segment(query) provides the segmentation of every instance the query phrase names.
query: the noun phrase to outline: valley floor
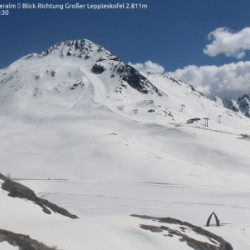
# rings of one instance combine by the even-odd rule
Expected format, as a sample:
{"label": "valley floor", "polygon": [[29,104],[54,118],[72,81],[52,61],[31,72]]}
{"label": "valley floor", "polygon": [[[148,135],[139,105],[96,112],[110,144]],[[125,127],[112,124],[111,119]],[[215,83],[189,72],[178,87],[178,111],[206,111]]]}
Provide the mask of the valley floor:
{"label": "valley floor", "polygon": [[[43,219],[27,221],[23,224],[21,218],[15,218],[11,224],[8,220],[4,224],[9,230],[22,231],[50,246],[56,245],[59,249],[72,250],[82,249],[83,245],[87,250],[114,249],[158,249],[166,249],[166,245],[173,249],[190,249],[189,247],[162,235],[143,230],[139,226],[144,221],[129,215],[136,214],[164,217],[173,217],[202,227],[222,237],[227,241],[231,243],[234,249],[245,250],[250,249],[250,205],[248,201],[250,190],[237,189],[220,186],[207,186],[183,185],[171,183],[140,183],[134,182],[126,183],[61,180],[22,180],[21,183],[32,188],[39,196],[50,200],[80,216],[79,220],[62,219],[59,215],[52,219],[47,215],[42,215]],[[220,228],[213,225],[209,228],[205,226],[208,217],[214,210],[221,222]]]}

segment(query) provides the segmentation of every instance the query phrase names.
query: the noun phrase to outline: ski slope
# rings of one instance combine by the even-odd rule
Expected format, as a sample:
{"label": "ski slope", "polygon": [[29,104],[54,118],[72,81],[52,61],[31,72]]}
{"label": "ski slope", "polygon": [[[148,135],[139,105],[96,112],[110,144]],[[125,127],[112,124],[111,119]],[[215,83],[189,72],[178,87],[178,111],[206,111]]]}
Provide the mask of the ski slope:
{"label": "ski slope", "polygon": [[[209,99],[186,84],[165,74],[153,74],[135,71],[106,49],[87,40],[70,41],[53,46],[47,51],[30,55],[20,59],[5,69],[0,70],[0,172],[20,180],[24,184],[35,190],[38,194],[67,208],[81,217],[79,221],[70,221],[57,215],[49,216],[40,214],[39,208],[30,211],[16,201],[9,202],[10,198],[1,192],[1,198],[7,206],[1,210],[3,224],[6,229],[30,235],[50,246],[56,245],[60,249],[82,249],[83,244],[87,249],[163,249],[170,245],[174,249],[189,249],[190,247],[175,239],[146,231],[139,227],[141,219],[130,217],[132,213],[144,215],[178,218],[203,227],[210,212],[216,211],[224,226],[208,228],[229,241],[235,249],[245,250],[249,248],[249,204],[247,200],[249,193],[250,170],[249,139],[250,120],[246,117],[224,108],[222,104]],[[188,124],[188,120],[196,118],[195,122]],[[204,118],[209,118],[207,127]],[[64,179],[59,182],[52,179]],[[20,211],[16,211],[16,206],[20,207]],[[97,234],[99,241],[94,240]]]}

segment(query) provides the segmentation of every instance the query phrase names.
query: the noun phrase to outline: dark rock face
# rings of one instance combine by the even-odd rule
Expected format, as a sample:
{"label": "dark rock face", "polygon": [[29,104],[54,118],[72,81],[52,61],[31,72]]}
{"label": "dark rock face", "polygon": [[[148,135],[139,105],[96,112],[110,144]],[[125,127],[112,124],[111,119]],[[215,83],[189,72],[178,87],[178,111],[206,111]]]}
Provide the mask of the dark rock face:
{"label": "dark rock face", "polygon": [[0,229],[0,242],[6,241],[13,246],[18,247],[22,250],[54,250],[57,248],[53,248],[49,247],[42,243],[29,237],[29,235],[26,235],[14,233],[9,231]]}
{"label": "dark rock face", "polygon": [[117,73],[121,74],[122,76],[122,80],[127,82],[130,86],[138,90],[139,92],[147,94],[148,92],[148,91],[145,87],[146,82],[147,84],[147,79],[144,77],[137,71],[132,67],[128,65],[123,65],[125,66],[122,66],[117,69]]}
{"label": "dark rock face", "polygon": [[243,95],[244,96],[238,98],[237,103],[238,104],[241,111],[243,113],[248,117],[250,117],[250,94],[247,94]]}
{"label": "dark rock face", "polygon": [[126,82],[133,88],[144,94],[148,94],[149,93],[153,94],[153,92],[155,92],[160,96],[164,95],[159,90],[159,89],[155,87],[152,83],[135,69],[132,66],[123,64],[116,67],[115,66],[115,71],[120,75],[121,75],[122,80]]}
{"label": "dark rock face", "polygon": [[71,86],[70,89],[73,90],[79,87],[83,88],[85,84],[83,83],[84,82],[79,80]]}
{"label": "dark rock face", "polygon": [[246,134],[241,134],[241,135],[240,139],[247,140],[249,140],[250,142],[250,135]]}
{"label": "dark rock face", "polygon": [[103,66],[99,64],[95,64],[92,68],[91,71],[92,73],[99,74],[103,73],[105,70],[104,66]]}
{"label": "dark rock face", "polygon": [[56,213],[58,213],[64,216],[68,217],[72,219],[79,218],[75,215],[70,213],[65,209],[60,207],[55,204],[48,201],[48,200],[37,197],[35,193],[29,188],[19,183],[13,181],[5,177],[4,175],[0,174],[0,180],[1,178],[4,182],[2,185],[2,189],[8,191],[9,193],[8,195],[15,198],[20,198],[29,200],[40,206],[43,210],[43,212],[48,213],[46,214],[51,214],[51,213],[50,209]]}
{"label": "dark rock face", "polygon": [[[87,40],[83,39],[84,40],[80,40],[68,41],[57,44],[51,47],[47,50],[46,51],[42,51],[39,55],[41,57],[43,57],[48,55],[55,51],[58,51],[61,57],[68,56],[75,56],[81,58],[84,56],[82,55],[87,55],[88,51],[90,51],[92,46],[91,47],[91,43]],[[28,58],[30,56],[29,54]]]}
{"label": "dark rock face", "polygon": [[154,113],[156,111],[153,109],[148,110],[149,113]]}
{"label": "dark rock face", "polygon": [[[181,230],[175,229],[173,229],[169,226],[156,226],[145,224],[140,225],[141,229],[148,230],[154,233],[164,233],[164,236],[168,237],[179,236],[181,241],[185,241],[186,242],[188,246],[192,247],[193,249],[202,250],[233,250],[233,248],[230,243],[227,242],[222,238],[200,227],[198,227],[187,222],[184,222],[174,218],[166,217],[163,218],[159,217],[154,217],[142,215],[131,215],[134,217],[140,218],[144,220],[150,221],[155,221],[163,223],[173,224],[178,226]],[[192,231],[202,236],[204,236],[210,240],[211,242],[216,243],[216,241],[219,245],[217,246],[213,244],[210,244],[206,242],[199,241],[195,239],[191,238],[184,233],[187,229]]]}
{"label": "dark rock face", "polygon": [[223,100],[223,103],[224,107],[225,107],[235,112],[239,112],[239,110],[234,104],[232,99],[231,98],[227,98]]}
{"label": "dark rock face", "polygon": [[[109,59],[115,61],[121,61],[121,59],[114,55],[103,47],[92,42],[86,39],[81,39],[83,40],[74,40],[62,42],[55,45],[49,48],[48,50],[40,52],[38,55],[39,58],[45,57],[53,53],[56,54],[62,58],[65,57],[74,57],[82,59],[87,60],[93,56],[93,54],[97,55],[102,52],[104,52]],[[27,56],[24,58],[27,60],[34,56],[36,54],[32,54]],[[102,59],[101,54],[100,58],[96,60],[100,62],[106,59]]]}
{"label": "dark rock face", "polygon": [[196,91],[194,87],[192,86],[194,85],[189,85],[192,91]]}
{"label": "dark rock face", "polygon": [[250,118],[250,94],[244,94],[243,96],[238,98],[236,103],[233,103],[233,100],[231,98],[227,98],[223,100],[223,103],[225,107],[235,112],[240,112],[244,114],[245,116]]}

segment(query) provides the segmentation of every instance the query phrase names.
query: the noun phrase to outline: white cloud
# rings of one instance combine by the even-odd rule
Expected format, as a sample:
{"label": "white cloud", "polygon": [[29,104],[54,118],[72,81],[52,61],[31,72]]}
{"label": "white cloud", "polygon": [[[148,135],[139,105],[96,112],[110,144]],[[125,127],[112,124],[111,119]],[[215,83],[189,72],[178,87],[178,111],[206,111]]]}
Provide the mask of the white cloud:
{"label": "white cloud", "polygon": [[240,59],[244,57],[245,56],[245,52],[246,50],[250,50],[250,27],[245,28],[238,32],[233,32],[228,29],[224,27],[225,28],[218,28],[211,32],[208,36],[209,39],[212,40],[212,43],[208,44],[204,50],[202,51],[206,54],[213,57],[217,55],[222,53],[226,55],[227,56],[236,57],[234,58]]}
{"label": "white cloud", "polygon": [[139,63],[133,64],[129,62],[128,64],[135,68],[136,69],[140,71],[144,71],[154,73],[164,73],[164,67],[163,67],[160,65],[149,60],[144,63]]}
{"label": "white cloud", "polygon": [[194,65],[187,66],[182,69],[178,69],[174,72],[169,72],[169,74],[181,80],[186,83],[193,85],[197,90],[202,92],[207,95],[213,97],[217,96],[222,97],[238,97],[244,93],[250,93],[250,61],[242,62],[226,64],[221,66],[203,66],[199,67]]}

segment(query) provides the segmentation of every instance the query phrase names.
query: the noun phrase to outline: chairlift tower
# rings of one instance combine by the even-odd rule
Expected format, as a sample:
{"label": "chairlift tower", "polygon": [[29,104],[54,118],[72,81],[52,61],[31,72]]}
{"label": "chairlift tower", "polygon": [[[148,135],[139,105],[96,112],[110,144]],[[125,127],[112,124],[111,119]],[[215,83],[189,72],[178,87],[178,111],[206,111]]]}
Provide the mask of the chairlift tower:
{"label": "chairlift tower", "polygon": [[181,108],[180,112],[182,112],[184,109],[185,105],[183,104],[181,104]]}
{"label": "chairlift tower", "polygon": [[210,119],[206,117],[205,119],[204,117],[205,122],[205,126],[208,127],[208,120],[210,120]]}
{"label": "chairlift tower", "polygon": [[218,117],[219,119],[219,123],[221,123],[221,117],[223,116],[219,115]]}

